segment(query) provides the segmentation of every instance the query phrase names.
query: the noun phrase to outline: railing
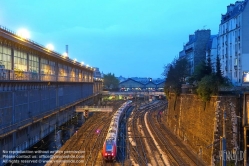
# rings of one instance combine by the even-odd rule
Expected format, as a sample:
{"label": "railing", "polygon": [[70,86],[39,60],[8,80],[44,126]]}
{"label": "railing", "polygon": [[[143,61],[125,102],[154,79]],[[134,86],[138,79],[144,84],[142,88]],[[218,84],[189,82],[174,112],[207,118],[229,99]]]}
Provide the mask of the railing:
{"label": "railing", "polygon": [[9,70],[1,68],[0,69],[0,80],[11,81],[15,80],[18,81],[50,81],[67,82],[93,82],[92,78],[91,80],[83,77],[84,78],[66,76],[61,76],[45,74],[41,74],[34,72],[27,72],[19,70]]}

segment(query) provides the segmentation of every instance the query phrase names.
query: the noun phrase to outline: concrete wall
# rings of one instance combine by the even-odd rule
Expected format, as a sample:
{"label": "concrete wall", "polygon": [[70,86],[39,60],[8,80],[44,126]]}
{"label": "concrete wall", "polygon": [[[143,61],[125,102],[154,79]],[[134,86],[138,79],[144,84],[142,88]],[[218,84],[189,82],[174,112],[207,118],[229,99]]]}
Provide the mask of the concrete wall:
{"label": "concrete wall", "polygon": [[166,121],[171,130],[176,134],[183,140],[192,148],[194,152],[201,152],[200,155],[203,160],[209,165],[219,162],[216,159],[219,158],[220,144],[219,140],[222,135],[223,127],[223,113],[225,109],[227,115],[226,126],[227,148],[228,150],[232,150],[234,147],[238,146],[238,121],[239,123],[237,116],[240,115],[241,109],[240,100],[238,96],[219,96],[211,98],[210,102],[204,102],[195,95],[189,95],[187,94],[176,97],[174,94],[171,94],[168,103],[167,117]]}

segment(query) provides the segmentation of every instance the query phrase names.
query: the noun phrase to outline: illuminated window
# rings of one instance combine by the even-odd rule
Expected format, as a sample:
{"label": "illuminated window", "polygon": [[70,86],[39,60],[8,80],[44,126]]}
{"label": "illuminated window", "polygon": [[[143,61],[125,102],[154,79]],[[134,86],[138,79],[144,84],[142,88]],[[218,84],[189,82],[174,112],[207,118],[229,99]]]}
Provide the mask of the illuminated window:
{"label": "illuminated window", "polygon": [[70,77],[75,77],[75,69],[70,67],[68,68],[70,73]]}
{"label": "illuminated window", "polygon": [[15,70],[27,71],[27,53],[21,51],[15,50],[14,51],[14,66]]}
{"label": "illuminated window", "polygon": [[50,61],[46,59],[41,58],[41,74],[51,75],[55,75],[55,62],[51,61]]}
{"label": "illuminated window", "polygon": [[11,70],[11,49],[9,47],[1,46],[0,44],[0,68]]}
{"label": "illuminated window", "polygon": [[62,64],[58,64],[59,70],[59,76],[67,76],[68,74],[68,67],[67,66]]}
{"label": "illuminated window", "polygon": [[35,55],[29,55],[29,71],[31,72],[38,73],[39,71],[39,60],[37,56]]}
{"label": "illuminated window", "polygon": [[46,59],[41,58],[41,63],[40,61],[41,65],[41,74],[49,74],[50,68],[49,67],[48,60]]}
{"label": "illuminated window", "polygon": [[82,72],[83,71],[79,70],[79,77],[81,80],[82,76]]}
{"label": "illuminated window", "polygon": [[55,75],[55,62],[51,61],[49,61],[50,71],[50,75]]}
{"label": "illuminated window", "polygon": [[238,60],[239,59],[235,58],[234,66],[235,64],[237,67],[238,63]]}

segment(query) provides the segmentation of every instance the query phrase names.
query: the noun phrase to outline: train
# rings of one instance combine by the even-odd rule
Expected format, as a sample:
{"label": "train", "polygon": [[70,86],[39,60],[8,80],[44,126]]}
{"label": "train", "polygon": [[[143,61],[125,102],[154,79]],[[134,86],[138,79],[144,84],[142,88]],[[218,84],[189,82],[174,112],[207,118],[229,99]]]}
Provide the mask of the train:
{"label": "train", "polygon": [[111,120],[107,135],[103,145],[102,154],[103,159],[106,161],[115,161],[117,156],[117,149],[118,133],[119,125],[123,115],[125,111],[124,110],[130,106],[132,102],[132,101],[129,100],[122,104],[122,105],[114,114]]}

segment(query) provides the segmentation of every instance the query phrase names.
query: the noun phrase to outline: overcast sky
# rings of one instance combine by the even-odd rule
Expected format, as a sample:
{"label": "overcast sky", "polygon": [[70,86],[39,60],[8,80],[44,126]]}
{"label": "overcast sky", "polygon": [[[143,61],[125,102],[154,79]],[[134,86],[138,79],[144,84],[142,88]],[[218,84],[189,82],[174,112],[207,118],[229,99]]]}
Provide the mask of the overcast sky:
{"label": "overcast sky", "polygon": [[61,53],[65,52],[65,45],[69,45],[69,57],[94,67],[98,67],[105,73],[113,73],[117,76],[132,77],[145,77],[160,78],[164,68],[162,68],[173,60],[183,48],[183,43],[188,42],[188,35],[193,33],[199,29],[211,29],[211,34],[217,34],[221,18],[221,14],[225,14],[227,5],[236,1],[232,0],[130,0],[0,0],[0,24],[16,32],[21,28],[27,28],[30,32],[31,40],[44,45],[51,43],[55,46],[55,51]]}

